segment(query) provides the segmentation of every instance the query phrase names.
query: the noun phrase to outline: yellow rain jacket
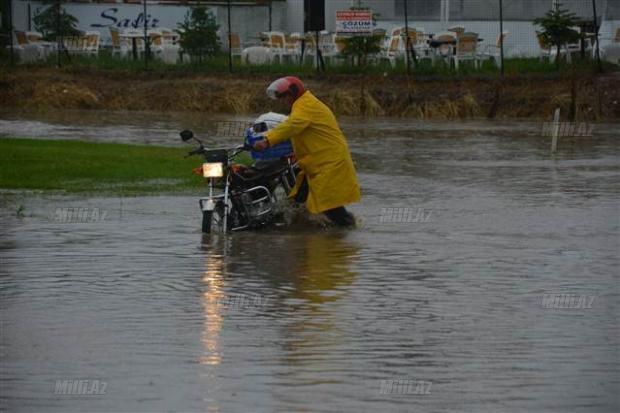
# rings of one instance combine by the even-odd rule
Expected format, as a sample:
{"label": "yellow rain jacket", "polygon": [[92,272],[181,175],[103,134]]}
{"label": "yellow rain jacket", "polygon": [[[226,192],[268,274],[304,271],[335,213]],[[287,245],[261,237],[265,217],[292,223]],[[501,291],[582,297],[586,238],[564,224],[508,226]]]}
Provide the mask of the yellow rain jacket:
{"label": "yellow rain jacket", "polygon": [[297,178],[296,184],[289,197],[294,198],[305,176],[308,181],[309,190],[306,207],[310,213],[318,213],[351,203],[359,201],[361,196],[354,166],[345,137],[339,127],[332,111],[308,90],[293,103],[290,116],[285,121],[266,133],[266,137],[270,145],[275,145],[290,138],[295,154],[300,166],[301,171]]}

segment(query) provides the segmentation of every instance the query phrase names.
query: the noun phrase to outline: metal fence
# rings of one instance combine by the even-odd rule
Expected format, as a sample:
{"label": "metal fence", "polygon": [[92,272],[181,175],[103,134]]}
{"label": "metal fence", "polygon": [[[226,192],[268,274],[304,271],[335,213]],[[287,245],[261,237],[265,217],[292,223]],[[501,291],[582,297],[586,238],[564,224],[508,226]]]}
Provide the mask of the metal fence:
{"label": "metal fence", "polygon": [[[383,65],[386,71],[407,69],[414,72],[421,66],[446,67],[456,70],[468,65],[474,68],[496,66],[498,72],[503,72],[507,59],[528,58],[550,63],[559,54],[561,59],[571,62],[586,59],[596,61],[599,57],[617,63],[620,53],[620,0],[563,0],[560,7],[574,14],[578,20],[575,27],[581,36],[579,42],[564,45],[559,52],[541,41],[541,37],[536,33],[543,29],[532,23],[558,4],[558,0],[332,0],[326,2],[325,12],[326,30],[320,33],[303,33],[304,0],[254,1],[181,2],[172,6],[168,0],[164,6],[154,0],[126,4],[145,16],[154,15],[149,22],[144,19],[134,29],[143,30],[148,45],[147,31],[156,28],[156,13],[181,16],[185,13],[169,10],[186,10],[198,4],[205,4],[213,10],[220,28],[220,37],[229,70],[234,71],[242,65],[260,64],[268,66],[286,64],[293,66],[316,65],[317,70],[336,68],[341,73],[346,73],[348,67],[364,65]],[[375,38],[378,46],[361,59],[359,55],[347,54],[347,40],[335,35],[335,12],[352,6],[367,7],[375,13]],[[112,20],[110,13],[99,9],[112,5],[92,1],[90,8],[82,2],[77,5],[65,2],[64,6],[77,13],[84,30],[101,29],[103,35],[102,48],[108,47],[107,28],[100,22],[95,21],[89,13],[98,13],[117,26],[131,20],[118,15]],[[31,29],[31,3],[42,5],[34,1],[9,0],[6,4],[28,4],[27,29]],[[463,34],[475,35],[475,45],[466,49]],[[157,58],[157,54],[149,53],[147,48],[141,55],[147,68],[149,59]],[[12,25],[9,34],[13,32],[13,22],[3,16],[3,26]],[[442,36],[453,34],[454,40],[445,44]],[[282,37],[271,39],[272,32]],[[12,56],[17,47],[9,47]]]}
{"label": "metal fence", "polygon": [[[556,52],[547,50],[547,45],[543,45],[537,33],[544,29],[534,24],[534,20],[542,17],[553,8],[558,7],[574,14],[578,21],[575,28],[583,38],[579,45],[569,45],[570,52],[560,52],[565,55],[597,57],[596,48],[612,46],[614,56],[618,56],[614,44],[619,41],[618,37],[620,4],[620,0],[564,0],[560,2],[556,0],[396,0],[393,20],[378,21],[378,25],[384,27],[389,31],[407,20],[412,29],[431,34],[448,31],[455,28],[479,34],[480,46],[489,50],[495,45],[500,47],[500,55],[505,58],[546,57]],[[500,33],[505,33],[504,41],[500,42]],[[617,64],[617,58],[613,59]]]}

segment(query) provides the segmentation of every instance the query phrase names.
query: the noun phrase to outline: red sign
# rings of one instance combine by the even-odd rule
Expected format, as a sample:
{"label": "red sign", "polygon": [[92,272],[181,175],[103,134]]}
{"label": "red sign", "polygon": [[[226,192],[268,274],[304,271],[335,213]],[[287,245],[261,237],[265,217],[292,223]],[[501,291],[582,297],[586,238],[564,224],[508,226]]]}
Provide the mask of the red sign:
{"label": "red sign", "polygon": [[368,10],[347,10],[343,11],[336,11],[336,32],[341,35],[371,35],[373,26],[372,15],[372,11]]}

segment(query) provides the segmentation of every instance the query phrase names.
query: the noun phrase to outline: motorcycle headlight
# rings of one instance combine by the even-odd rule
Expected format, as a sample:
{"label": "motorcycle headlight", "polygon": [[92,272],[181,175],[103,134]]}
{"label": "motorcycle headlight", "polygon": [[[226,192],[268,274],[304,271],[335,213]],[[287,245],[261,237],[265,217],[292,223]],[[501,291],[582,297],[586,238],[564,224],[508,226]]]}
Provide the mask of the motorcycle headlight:
{"label": "motorcycle headlight", "polygon": [[218,178],[223,177],[224,173],[223,168],[223,164],[220,162],[217,162],[213,163],[203,163],[203,177],[208,178]]}

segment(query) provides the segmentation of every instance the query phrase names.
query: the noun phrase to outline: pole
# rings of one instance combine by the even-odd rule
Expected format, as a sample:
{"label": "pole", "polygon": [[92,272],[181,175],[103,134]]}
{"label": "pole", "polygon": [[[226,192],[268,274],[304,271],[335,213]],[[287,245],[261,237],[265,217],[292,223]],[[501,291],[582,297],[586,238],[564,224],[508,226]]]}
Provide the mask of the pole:
{"label": "pole", "polygon": [[325,73],[325,66],[319,42],[320,42],[320,33],[319,31],[315,31],[316,41],[315,40],[316,50],[317,75],[318,73],[319,75],[321,71]]}
{"label": "pole", "polygon": [[552,140],[551,152],[554,153],[557,151],[557,145],[559,132],[560,120],[560,108],[557,108],[555,112],[554,117]]}
{"label": "pole", "polygon": [[231,0],[227,0],[227,11],[228,17],[227,15],[228,35],[228,47],[229,51],[228,55],[229,65],[229,72],[232,73],[232,42],[231,21]]}
{"label": "pole", "polygon": [[145,70],[148,70],[148,63],[150,52],[150,40],[148,36],[147,13],[147,1],[143,0],[143,6],[144,28],[144,34],[145,52],[144,59],[145,66]]}
{"label": "pole", "polygon": [[408,15],[408,0],[405,0],[404,3],[405,26],[405,33],[406,41],[405,39],[406,55],[406,66],[407,74],[410,75],[410,66],[409,45],[409,36]]}
{"label": "pole", "polygon": [[9,25],[10,57],[10,63],[12,67],[14,64],[14,53],[13,32],[12,11],[12,0],[8,0],[8,13]]}
{"label": "pole", "polygon": [[269,30],[271,33],[272,29],[272,0],[269,0],[268,6],[269,16]]}
{"label": "pole", "polygon": [[596,0],[592,0],[594,19],[595,30],[596,40],[596,56],[598,68],[598,72],[602,72],[602,66],[600,57],[599,40],[599,26],[597,17]]}
{"label": "pole", "polygon": [[319,39],[320,41],[319,35],[319,31],[315,31],[315,44],[316,48],[315,52],[316,56],[316,69],[318,75],[320,73],[320,69],[319,50]]}
{"label": "pole", "polygon": [[56,18],[56,26],[57,48],[57,67],[60,68],[61,66],[61,52],[64,46],[63,36],[61,30],[61,23],[60,25],[61,17],[61,9],[60,0],[56,0],[57,15]]}
{"label": "pole", "polygon": [[500,75],[502,79],[504,76],[504,45],[503,40],[504,42],[503,29],[503,0],[499,0],[499,8],[500,30]]}

